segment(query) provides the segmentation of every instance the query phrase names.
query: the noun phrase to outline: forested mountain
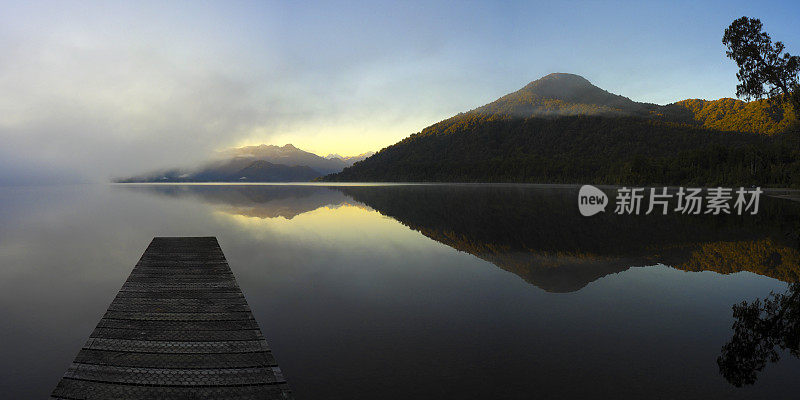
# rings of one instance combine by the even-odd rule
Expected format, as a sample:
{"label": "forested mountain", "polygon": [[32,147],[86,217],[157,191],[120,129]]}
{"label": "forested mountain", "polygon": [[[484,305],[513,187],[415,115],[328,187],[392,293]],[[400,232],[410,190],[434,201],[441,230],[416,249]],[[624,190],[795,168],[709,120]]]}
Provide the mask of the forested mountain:
{"label": "forested mountain", "polygon": [[208,163],[196,169],[188,170],[175,169],[155,172],[139,176],[130,177],[116,180],[120,183],[153,182],[275,182],[308,181],[320,176],[319,172],[307,166],[290,166],[279,164],[274,164],[268,161],[244,157],[236,157],[228,160]]}
{"label": "forested mountain", "polygon": [[[604,115],[608,116],[647,115],[658,106],[635,102],[625,97],[608,92],[593,85],[583,77],[574,74],[554,73],[532,82],[516,92],[506,95],[491,103],[471,111],[466,115],[483,116],[490,119],[505,118],[552,117],[582,115]],[[462,114],[446,121],[456,122],[465,116]]]}
{"label": "forested mountain", "polygon": [[280,164],[288,166],[307,166],[323,174],[327,174],[340,171],[347,166],[353,165],[340,158],[325,158],[310,152],[299,149],[291,144],[287,144],[283,146],[262,144],[257,146],[248,146],[231,149],[223,153],[224,156],[235,157],[248,158],[267,161],[274,164]]}
{"label": "forested mountain", "polygon": [[773,134],[783,133],[789,130],[795,118],[794,113],[789,110],[784,110],[783,115],[771,116],[769,112],[767,101],[763,100],[749,102],[728,98],[713,101],[690,99],[677,102],[665,107],[665,112],[680,122],[692,122],[712,130]]}
{"label": "forested mountain", "polygon": [[374,153],[365,153],[361,155],[349,157],[340,156],[324,158],[312,153],[297,148],[290,144],[279,146],[262,144],[257,146],[239,147],[222,152],[220,160],[208,162],[196,168],[176,168],[152,172],[115,180],[122,183],[151,182],[306,182],[329,173],[338,172],[357,161],[364,159]]}
{"label": "forested mountain", "polygon": [[435,181],[648,184],[746,185],[800,186],[800,147],[794,114],[788,109],[775,119],[767,115],[765,102],[747,103],[731,99],[713,101],[687,100],[665,106],[637,102],[598,88],[582,77],[571,74],[551,74],[491,103],[432,125],[339,173],[322,178],[331,181]]}

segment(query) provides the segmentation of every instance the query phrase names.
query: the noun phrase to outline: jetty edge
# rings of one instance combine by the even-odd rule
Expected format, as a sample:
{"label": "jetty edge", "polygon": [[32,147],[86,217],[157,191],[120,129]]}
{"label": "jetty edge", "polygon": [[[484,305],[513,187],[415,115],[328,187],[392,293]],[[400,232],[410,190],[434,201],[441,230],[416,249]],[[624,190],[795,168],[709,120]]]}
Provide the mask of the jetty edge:
{"label": "jetty edge", "polygon": [[291,399],[292,394],[215,237],[154,237],[90,336],[51,394],[52,399]]}

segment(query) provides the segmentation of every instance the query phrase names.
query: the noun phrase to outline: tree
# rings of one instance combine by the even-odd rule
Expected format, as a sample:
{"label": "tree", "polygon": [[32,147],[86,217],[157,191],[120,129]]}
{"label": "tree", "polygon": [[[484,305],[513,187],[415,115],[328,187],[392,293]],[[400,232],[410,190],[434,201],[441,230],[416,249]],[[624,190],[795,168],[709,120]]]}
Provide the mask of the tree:
{"label": "tree", "polygon": [[758,99],[765,97],[769,100],[771,105],[776,108],[788,103],[792,104],[796,113],[800,110],[800,86],[798,82],[798,74],[800,70],[800,57],[784,52],[785,45],[779,41],[773,44],[770,36],[762,30],[762,22],[758,19],[742,17],[733,22],[725,31],[722,41],[727,47],[726,55],[735,61],[739,67],[737,77],[741,83],[737,85],[737,96],[749,100],[753,98]]}

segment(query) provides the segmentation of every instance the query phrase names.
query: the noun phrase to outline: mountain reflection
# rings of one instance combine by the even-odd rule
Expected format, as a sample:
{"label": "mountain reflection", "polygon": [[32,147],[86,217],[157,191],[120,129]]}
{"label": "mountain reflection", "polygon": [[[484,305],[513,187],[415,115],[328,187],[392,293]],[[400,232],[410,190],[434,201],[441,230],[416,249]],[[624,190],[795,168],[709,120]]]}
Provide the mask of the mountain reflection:
{"label": "mountain reflection", "polygon": [[230,214],[264,219],[280,217],[291,219],[301,214],[312,211],[322,207],[334,207],[352,202],[350,197],[340,192],[323,187],[313,186],[273,185],[266,186],[228,185],[125,185],[132,190],[176,198],[195,199],[213,205],[220,211]]}
{"label": "mountain reflection", "polygon": [[658,215],[623,216],[603,213],[590,217],[581,217],[576,208],[577,188],[563,188],[510,185],[505,186],[459,185],[361,186],[324,187],[320,186],[172,185],[130,186],[134,190],[179,198],[194,198],[213,205],[219,210],[230,214],[261,218],[292,217],[320,208],[349,204],[363,204],[438,242],[478,257],[517,275],[526,281],[549,292],[573,292],[602,277],[634,267],[661,264],[688,271],[713,271],[724,274],[747,271],[789,282],[800,282],[800,253],[797,246],[796,225],[800,215],[797,203],[763,197],[760,213],[754,216]]}
{"label": "mountain reflection", "polygon": [[797,204],[782,200],[765,198],[758,216],[642,215],[625,216],[603,213],[588,218],[580,215],[576,208],[577,188],[548,188],[525,186],[495,186],[463,185],[458,186],[356,187],[337,187],[342,192],[436,241],[486,260],[545,290],[552,292],[573,292],[601,277],[633,267],[661,263],[687,271],[713,271],[721,273],[748,271],[789,282],[800,282],[800,253],[797,249],[796,237],[792,237],[799,216]]}

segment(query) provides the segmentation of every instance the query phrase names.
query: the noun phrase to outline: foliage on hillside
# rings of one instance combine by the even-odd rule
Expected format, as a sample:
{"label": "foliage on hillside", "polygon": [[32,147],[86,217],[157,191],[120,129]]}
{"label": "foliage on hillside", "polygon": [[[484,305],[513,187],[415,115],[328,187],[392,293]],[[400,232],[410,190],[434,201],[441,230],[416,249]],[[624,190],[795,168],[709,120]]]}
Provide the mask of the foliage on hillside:
{"label": "foliage on hillside", "polygon": [[325,177],[332,181],[430,181],[576,183],[645,185],[727,185],[800,186],[800,133],[791,133],[774,136],[721,132],[680,124],[666,123],[635,117],[561,117],[556,119],[499,117],[470,113],[434,125],[335,175]]}
{"label": "foliage on hillside", "polygon": [[648,185],[660,184],[800,186],[800,141],[794,113],[785,108],[779,119],[769,115],[765,101],[746,102],[730,99],[713,101],[687,100],[665,106],[637,102],[598,88],[580,76],[560,73],[546,76],[489,104],[434,124],[340,173],[322,178],[331,181],[425,181],[578,183]]}
{"label": "foliage on hillside", "polygon": [[760,100],[749,102],[728,98],[711,101],[695,99],[683,100],[666,107],[667,113],[678,114],[689,112],[685,117],[705,128],[720,131],[731,131],[768,134],[772,135],[788,131],[791,127],[792,122],[797,119],[790,107],[786,107],[777,115],[770,115],[770,107],[767,100]]}
{"label": "foliage on hillside", "polygon": [[728,241],[707,243],[703,244],[695,251],[687,262],[677,265],[676,268],[692,271],[712,270],[723,274],[736,273],[744,270],[771,277],[786,282],[800,282],[798,266],[800,266],[800,253],[798,249],[777,244],[774,240],[768,238],[763,240],[745,241]]}

